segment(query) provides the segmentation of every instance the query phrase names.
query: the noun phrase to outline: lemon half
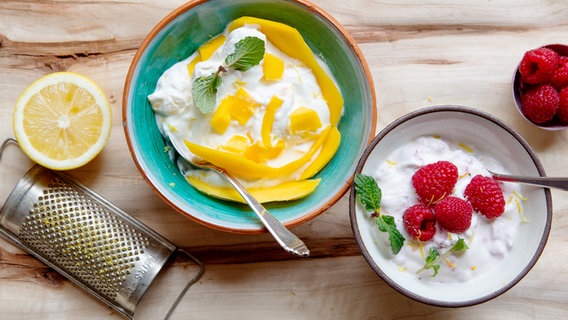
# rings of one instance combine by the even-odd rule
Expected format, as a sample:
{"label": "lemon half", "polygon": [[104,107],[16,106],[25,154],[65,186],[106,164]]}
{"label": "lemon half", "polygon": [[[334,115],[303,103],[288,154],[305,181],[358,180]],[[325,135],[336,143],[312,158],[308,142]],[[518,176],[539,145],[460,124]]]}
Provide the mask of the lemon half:
{"label": "lemon half", "polygon": [[108,141],[112,125],[112,114],[109,102],[99,86],[91,80],[81,75],[70,72],[55,72],[42,77],[31,84],[22,94],[17,101],[13,116],[13,127],[16,138],[21,148],[32,160],[41,165],[54,170],[67,170],[77,168],[91,161],[104,147]]}

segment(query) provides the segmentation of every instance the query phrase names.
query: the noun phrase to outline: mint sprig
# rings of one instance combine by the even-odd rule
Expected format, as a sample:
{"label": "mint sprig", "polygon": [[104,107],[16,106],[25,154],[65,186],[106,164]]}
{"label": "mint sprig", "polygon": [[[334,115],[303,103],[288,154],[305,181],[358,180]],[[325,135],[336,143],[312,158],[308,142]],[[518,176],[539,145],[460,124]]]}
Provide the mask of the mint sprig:
{"label": "mint sprig", "polygon": [[194,82],[192,88],[192,97],[194,105],[204,114],[207,114],[214,110],[216,105],[216,98],[217,90],[222,82],[221,73],[227,72],[230,68],[241,71],[247,71],[260,63],[264,56],[265,50],[265,42],[258,37],[248,36],[235,43],[235,51],[225,58],[224,65],[219,66],[216,72],[208,76],[197,77]]}
{"label": "mint sprig", "polygon": [[424,271],[428,269],[432,269],[433,271],[432,277],[434,277],[438,274],[440,267],[440,263],[447,258],[450,254],[462,252],[468,249],[468,247],[463,238],[459,238],[457,242],[449,249],[445,253],[440,254],[438,249],[430,248],[429,254],[425,259],[425,265],[420,269],[416,272],[417,274]]}
{"label": "mint sprig", "polygon": [[361,174],[356,174],[354,180],[355,191],[359,199],[367,211],[373,212],[376,217],[376,225],[381,232],[386,232],[389,234],[389,238],[392,254],[398,254],[404,244],[405,239],[397,228],[395,222],[394,217],[387,215],[382,215],[380,212],[380,204],[382,196],[382,192],[375,179],[369,176]]}

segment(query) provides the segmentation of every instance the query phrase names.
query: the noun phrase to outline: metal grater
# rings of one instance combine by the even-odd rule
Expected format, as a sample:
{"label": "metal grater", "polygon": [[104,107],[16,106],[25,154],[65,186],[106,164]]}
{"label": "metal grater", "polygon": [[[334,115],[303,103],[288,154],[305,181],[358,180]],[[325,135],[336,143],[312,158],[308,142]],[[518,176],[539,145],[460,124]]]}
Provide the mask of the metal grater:
{"label": "metal grater", "polygon": [[191,284],[198,280],[203,271],[202,265],[188,253],[176,247],[171,243],[91,190],[60,173],[35,165],[20,180],[4,204],[0,212],[0,233],[11,239],[37,258],[127,317],[133,319],[135,307],[169,258],[178,250],[187,255],[202,268],[184,289],[168,313],[167,318]]}

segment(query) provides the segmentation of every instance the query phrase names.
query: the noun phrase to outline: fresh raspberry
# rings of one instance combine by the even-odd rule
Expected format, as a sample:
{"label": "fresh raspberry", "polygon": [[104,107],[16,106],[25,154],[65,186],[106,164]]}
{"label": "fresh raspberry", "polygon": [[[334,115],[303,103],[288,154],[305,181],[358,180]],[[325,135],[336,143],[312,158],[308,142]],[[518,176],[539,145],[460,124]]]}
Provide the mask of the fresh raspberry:
{"label": "fresh raspberry", "polygon": [[559,91],[563,89],[564,87],[568,86],[568,58],[564,57],[560,57],[560,62],[558,66],[551,74],[549,78],[550,83],[555,89]]}
{"label": "fresh raspberry", "polygon": [[403,222],[406,230],[409,235],[413,238],[417,239],[421,241],[427,241],[433,238],[436,231],[436,219],[434,214],[430,208],[422,204],[415,204],[406,210],[403,215]]}
{"label": "fresh raspberry", "polygon": [[465,200],[454,196],[449,196],[437,203],[434,208],[434,212],[437,220],[441,227],[450,232],[465,232],[471,225],[473,209],[471,204]]}
{"label": "fresh raspberry", "polygon": [[424,204],[431,205],[439,201],[451,193],[458,179],[458,170],[455,165],[448,161],[438,161],[438,162],[425,165],[416,171],[412,178],[412,184],[419,198]]}
{"label": "fresh raspberry", "polygon": [[550,85],[543,84],[545,85],[540,85],[522,94],[521,100],[523,113],[528,119],[537,124],[542,124],[553,119],[557,111],[559,104],[559,93]]}
{"label": "fresh raspberry", "polygon": [[559,120],[565,124],[568,124],[568,87],[566,87],[560,91],[559,96],[559,107],[557,112],[557,116]]}
{"label": "fresh raspberry", "polygon": [[559,55],[554,51],[550,49],[542,47],[537,49],[527,51],[524,55],[519,66],[519,71],[522,77],[521,78],[525,83],[532,84],[538,84],[546,82],[550,75],[556,68],[559,62]]}
{"label": "fresh raspberry", "polygon": [[505,207],[505,202],[503,192],[500,186],[494,179],[480,175],[476,175],[465,188],[464,195],[467,200],[471,202],[472,208],[490,219],[498,217],[503,214]]}

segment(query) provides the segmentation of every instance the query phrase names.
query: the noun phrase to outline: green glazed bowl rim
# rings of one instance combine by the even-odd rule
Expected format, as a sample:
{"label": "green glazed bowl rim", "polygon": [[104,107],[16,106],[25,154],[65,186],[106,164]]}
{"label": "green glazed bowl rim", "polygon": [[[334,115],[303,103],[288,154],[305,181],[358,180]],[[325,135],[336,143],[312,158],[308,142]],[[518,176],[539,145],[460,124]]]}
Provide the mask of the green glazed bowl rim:
{"label": "green glazed bowl rim", "polygon": [[[243,218],[237,218],[245,221],[231,222],[220,221],[216,218],[203,217],[202,211],[221,211],[228,203],[201,194],[192,199],[183,198],[170,188],[176,184],[158,180],[161,173],[152,172],[151,166],[162,159],[146,159],[139,144],[148,142],[138,140],[136,128],[133,123],[133,100],[139,92],[140,79],[137,78],[140,72],[140,62],[144,63],[148,51],[157,51],[157,43],[161,44],[166,37],[165,32],[174,30],[173,24],[177,23],[176,19],[201,5],[211,3],[212,7],[215,3],[228,4],[226,0],[198,0],[188,2],[171,12],[158,23],[145,38],[132,61],[126,77],[122,101],[122,113],[123,127],[128,147],[135,164],[145,180],[160,198],[183,215],[203,225],[219,230],[246,234],[267,232],[258,220],[250,222],[246,221],[250,217],[247,206],[231,204],[229,209],[243,212]],[[286,227],[293,227],[309,220],[326,211],[344,195],[351,185],[358,158],[374,136],[377,119],[376,100],[372,76],[363,54],[350,34],[332,17],[320,8],[305,0],[269,0],[270,4],[293,5],[296,9],[311,15],[322,25],[330,29],[335,36],[340,38],[337,42],[344,45],[342,49],[346,56],[352,57],[350,66],[354,65],[364,86],[361,90],[361,107],[363,128],[358,128],[363,135],[356,154],[349,154],[350,167],[348,174],[339,185],[325,186],[329,194],[322,195],[326,200],[317,200],[317,207],[311,204],[314,200],[308,200],[311,206],[307,212],[299,212],[281,220]],[[267,208],[278,218],[280,206],[268,204]],[[157,146],[153,145],[146,148],[157,155],[165,145]],[[248,0],[237,3],[247,5],[261,4],[260,0]],[[200,199],[210,204],[206,207],[199,201],[199,197],[209,197],[209,200]],[[170,160],[167,170],[173,170],[174,164]],[[324,176],[318,188],[322,188],[326,181]],[[289,213],[291,205],[287,208],[282,205],[283,210]],[[328,172],[328,176],[334,176],[333,172]],[[178,62],[186,57],[179,56]],[[301,203],[302,199],[291,203]],[[177,175],[169,171],[168,174]],[[192,188],[188,183],[188,188]]]}

